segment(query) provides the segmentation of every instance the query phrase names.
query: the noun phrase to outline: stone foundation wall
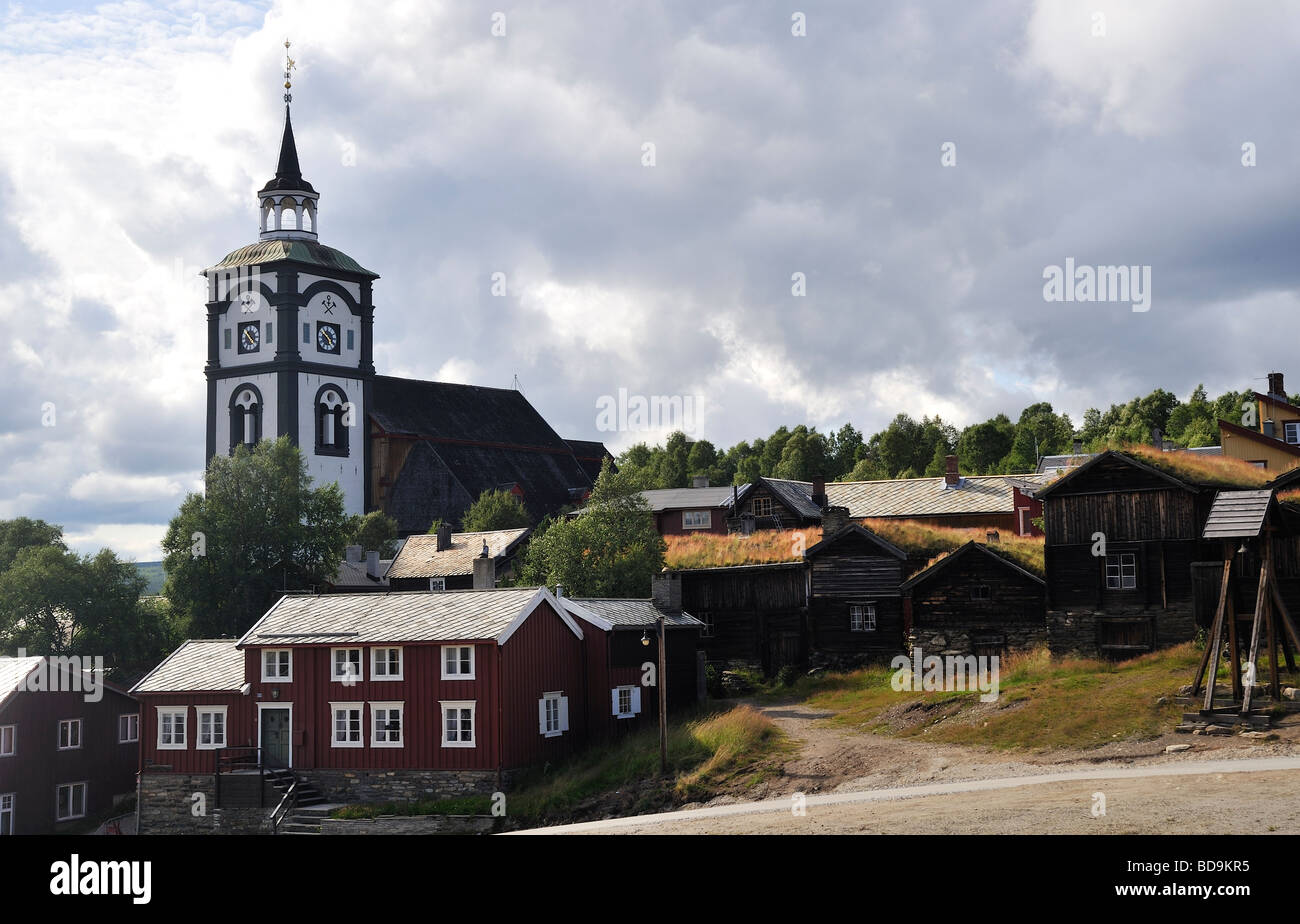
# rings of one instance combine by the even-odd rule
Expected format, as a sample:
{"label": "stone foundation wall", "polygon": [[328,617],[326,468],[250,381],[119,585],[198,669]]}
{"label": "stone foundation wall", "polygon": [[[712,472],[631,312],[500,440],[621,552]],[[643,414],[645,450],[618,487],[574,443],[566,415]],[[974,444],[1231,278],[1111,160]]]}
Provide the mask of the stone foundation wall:
{"label": "stone foundation wall", "polygon": [[1047,628],[1049,647],[1053,655],[1077,654],[1087,657],[1102,657],[1107,655],[1099,647],[1099,623],[1107,618],[1126,617],[1154,620],[1153,647],[1159,649],[1194,639],[1198,628],[1190,606],[1178,606],[1165,610],[1136,607],[1126,608],[1111,607],[1105,610],[1049,610],[1047,614]]}
{"label": "stone foundation wall", "polygon": [[321,824],[321,835],[428,835],[483,834],[492,832],[498,819],[491,816],[430,815],[426,816],[382,816],[372,819],[324,819]]}
{"label": "stone foundation wall", "polygon": [[166,834],[271,834],[270,816],[274,808],[217,808],[213,775],[145,771],[140,773],[137,787],[138,797],[138,833],[143,835]]}
{"label": "stone foundation wall", "polygon": [[957,623],[936,627],[914,627],[909,640],[909,648],[920,647],[925,655],[975,655],[974,640],[1001,638],[1007,650],[1026,650],[1048,642],[1048,629],[1046,623],[1005,623],[992,627],[987,623],[962,625]]}
{"label": "stone foundation wall", "polygon": [[331,802],[400,802],[427,799],[444,799],[475,795],[487,795],[509,786],[510,774],[503,774],[499,785],[496,770],[380,770],[316,768],[295,771],[299,778],[310,782]]}

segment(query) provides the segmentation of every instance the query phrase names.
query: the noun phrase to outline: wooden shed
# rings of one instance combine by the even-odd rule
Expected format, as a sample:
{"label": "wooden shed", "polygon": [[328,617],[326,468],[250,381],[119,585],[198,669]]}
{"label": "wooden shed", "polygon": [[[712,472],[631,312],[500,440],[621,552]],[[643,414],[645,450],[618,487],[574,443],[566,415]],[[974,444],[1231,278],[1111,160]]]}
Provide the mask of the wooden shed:
{"label": "wooden shed", "polygon": [[903,550],[859,524],[849,524],[805,551],[809,569],[809,620],[812,648],[833,664],[850,664],[903,651],[905,638],[901,587],[907,555]]}

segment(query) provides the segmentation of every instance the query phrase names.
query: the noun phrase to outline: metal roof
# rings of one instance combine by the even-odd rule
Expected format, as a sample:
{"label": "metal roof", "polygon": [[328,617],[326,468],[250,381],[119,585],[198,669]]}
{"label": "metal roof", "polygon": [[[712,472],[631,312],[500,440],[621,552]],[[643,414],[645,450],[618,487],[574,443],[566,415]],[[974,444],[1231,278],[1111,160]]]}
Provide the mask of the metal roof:
{"label": "metal roof", "polygon": [[[240,639],[240,646],[268,646],[298,644],[350,644],[491,640],[503,643],[515,625],[535,609],[535,601],[550,599],[558,612],[562,609],[544,588],[511,588],[507,589],[336,594],[320,595],[290,594],[283,597]],[[580,638],[582,633],[566,613],[560,614]]]}
{"label": "metal roof", "polygon": [[704,623],[685,612],[671,612],[658,608],[652,600],[604,598],[563,598],[562,601],[571,613],[605,629],[618,628],[646,628],[654,626],[660,615],[664,616],[666,624],[671,627],[701,627]]}
{"label": "metal roof", "polygon": [[529,527],[515,529],[460,533],[453,533],[451,548],[437,551],[437,535],[427,534],[410,536],[387,572],[386,579],[443,577],[457,575],[469,575],[473,573],[473,561],[480,556],[483,544],[487,542],[490,555],[498,559],[506,555],[531,531]]}
{"label": "metal roof", "polygon": [[39,656],[31,656],[19,657],[5,656],[0,658],[0,698],[4,698],[19,689],[27,675],[31,673],[44,659]]}
{"label": "metal roof", "polygon": [[922,478],[858,482],[827,482],[826,488],[829,505],[847,507],[851,518],[935,516],[981,513],[1014,513],[1014,481],[1042,484],[1056,476],[1031,473],[1011,476],[964,476],[956,487],[948,487],[943,476]]}
{"label": "metal roof", "polygon": [[[704,488],[676,488],[647,490],[640,492],[652,511],[657,512],[669,509],[699,509],[731,507],[733,495],[733,488],[729,485]],[[748,484],[734,489],[739,492],[746,491]]]}
{"label": "metal roof", "polygon": [[377,274],[363,267],[349,256],[338,250],[311,240],[274,238],[260,241],[238,248],[209,270],[216,270],[273,263],[279,261],[293,261],[378,278]]}
{"label": "metal roof", "polygon": [[1250,538],[1259,536],[1263,528],[1273,497],[1272,489],[1259,490],[1225,490],[1217,493],[1205,525],[1203,538],[1210,539]]}
{"label": "metal roof", "polygon": [[131,693],[238,691],[245,681],[244,653],[236,648],[237,641],[233,639],[202,639],[186,641],[131,689]]}
{"label": "metal roof", "polygon": [[340,563],[339,568],[332,586],[337,587],[389,587],[387,572],[393,563],[394,559],[380,559],[378,563],[380,577],[371,577],[368,571],[368,565],[366,561],[354,562],[345,560]]}

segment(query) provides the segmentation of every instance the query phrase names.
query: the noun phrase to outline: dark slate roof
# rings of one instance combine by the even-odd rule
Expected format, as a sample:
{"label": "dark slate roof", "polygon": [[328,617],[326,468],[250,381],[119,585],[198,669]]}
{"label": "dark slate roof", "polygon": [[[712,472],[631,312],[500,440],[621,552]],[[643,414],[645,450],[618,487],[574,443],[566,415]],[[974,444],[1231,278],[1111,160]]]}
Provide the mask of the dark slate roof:
{"label": "dark slate roof", "polygon": [[812,484],[808,482],[762,477],[750,489],[755,490],[761,485],[767,485],[774,496],[789,509],[800,516],[817,519],[821,517],[821,508],[811,501]]}
{"label": "dark slate roof", "polygon": [[[686,509],[731,508],[733,499],[733,487],[722,487],[653,489],[639,492],[653,512],[658,512],[671,509]],[[748,489],[748,485],[735,489],[739,493]]]}
{"label": "dark slate roof", "polygon": [[205,275],[211,271],[238,267],[270,264],[279,261],[293,261],[375,278],[379,278],[377,274],[365,268],[343,252],[311,240],[278,238],[258,241],[230,253],[217,264],[205,271]]}
{"label": "dark slate roof", "polygon": [[259,195],[281,190],[291,190],[315,193],[314,188],[302,177],[291,122],[289,106],[286,104],[285,120],[281,146],[275,177],[271,180],[259,191]]}
{"label": "dark slate roof", "polygon": [[143,678],[131,689],[131,693],[154,693],[210,691],[238,691],[245,681],[244,654],[236,648],[237,641],[233,639],[209,639],[205,640],[188,640]]}
{"label": "dark slate roof", "polygon": [[593,482],[597,479],[600,473],[603,461],[606,457],[613,460],[613,456],[602,442],[566,439],[563,441],[569,446],[578,462]]}
{"label": "dark slate roof", "polygon": [[[402,532],[425,532],[434,515],[455,519],[484,491],[515,483],[521,491],[524,504],[535,516],[552,512],[575,501],[594,484],[571,450],[524,397],[516,390],[375,376],[371,418],[385,433],[419,439],[394,482],[387,513],[396,519]],[[430,485],[448,477],[451,483],[439,489],[443,496],[459,498],[455,512],[439,508]]]}
{"label": "dark slate roof", "polygon": [[982,553],[991,558],[1001,565],[1015,571],[1041,585],[1045,584],[1043,578],[1022,567],[1002,554],[995,552],[984,544],[972,540],[955,550],[939,557],[931,564],[900,585],[900,589],[908,590],[936,576],[960,557],[975,550],[976,554]]}
{"label": "dark slate roof", "polygon": [[1259,536],[1264,525],[1273,497],[1272,489],[1259,490],[1230,490],[1220,491],[1215,498],[1203,532],[1203,538],[1208,539],[1250,538]]}
{"label": "dark slate roof", "polygon": [[671,627],[698,628],[704,626],[701,621],[684,612],[671,612],[658,608],[652,600],[643,599],[589,598],[563,598],[563,602],[570,613],[604,629],[645,629],[654,626],[659,616],[664,616],[666,624]]}
{"label": "dark slate roof", "polygon": [[906,559],[907,555],[904,551],[875,533],[856,523],[851,523],[846,525],[831,536],[825,538],[805,551],[805,557],[813,556],[830,546],[850,537],[859,537],[875,544],[883,550],[901,560]]}

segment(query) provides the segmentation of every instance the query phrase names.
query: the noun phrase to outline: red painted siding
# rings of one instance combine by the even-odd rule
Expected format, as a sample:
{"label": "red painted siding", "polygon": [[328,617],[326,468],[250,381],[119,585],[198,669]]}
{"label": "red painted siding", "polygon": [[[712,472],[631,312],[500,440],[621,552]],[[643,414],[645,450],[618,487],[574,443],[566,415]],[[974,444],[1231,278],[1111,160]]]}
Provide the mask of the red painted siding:
{"label": "red painted siding", "polygon": [[[16,725],[15,756],[0,758],[0,794],[13,794],[15,834],[53,833],[56,828],[57,785],[67,783],[86,782],[86,817],[91,817],[111,809],[114,796],[133,793],[139,757],[139,744],[118,742],[118,716],[140,712],[140,706],[132,697],[104,687],[99,702],[86,702],[83,693],[75,691],[17,692],[0,712],[0,726]],[[76,749],[58,750],[59,720],[82,719],[82,746]]]}
{"label": "red painted siding", "polygon": [[662,535],[687,535],[699,533],[726,534],[727,530],[726,523],[729,508],[694,507],[688,510],[709,510],[711,514],[709,528],[693,528],[687,529],[683,527],[683,519],[684,509],[670,509],[657,512],[655,516],[657,530]]}
{"label": "red painted siding", "polygon": [[[213,749],[197,749],[198,723],[196,706],[227,705],[226,732],[227,747],[256,746],[254,712],[251,698],[234,692],[213,693],[140,694],[141,767],[170,767],[174,772],[195,773],[212,773],[215,768],[216,753]],[[186,748],[158,748],[158,707],[186,707]]]}
{"label": "red painted siding", "polygon": [[[503,766],[508,769],[561,758],[579,749],[587,740],[586,678],[583,644],[548,603],[543,602],[501,648],[503,713],[502,738]],[[545,692],[559,692],[569,698],[569,732],[547,739],[539,729],[539,702]],[[584,635],[589,627],[582,623]]]}

